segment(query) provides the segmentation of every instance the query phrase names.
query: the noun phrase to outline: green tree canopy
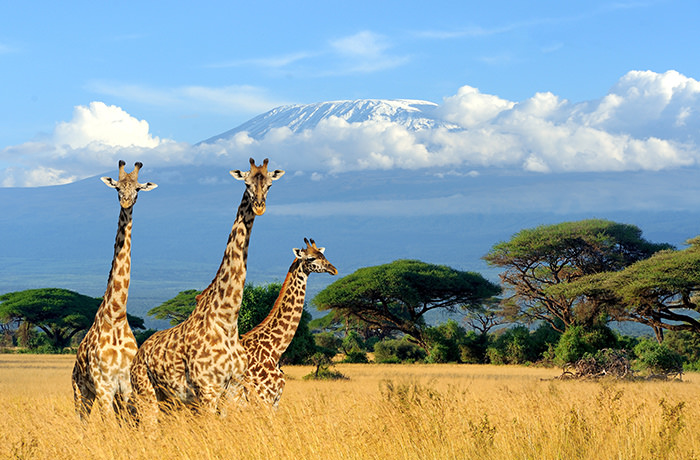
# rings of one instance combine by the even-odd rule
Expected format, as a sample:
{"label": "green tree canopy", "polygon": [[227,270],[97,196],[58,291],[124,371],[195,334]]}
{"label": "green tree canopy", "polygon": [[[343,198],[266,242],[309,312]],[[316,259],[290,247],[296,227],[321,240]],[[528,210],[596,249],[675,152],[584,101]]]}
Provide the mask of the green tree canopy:
{"label": "green tree canopy", "polygon": [[598,304],[585,302],[580,298],[574,298],[563,292],[548,291],[549,287],[565,282],[570,282],[586,275],[611,271],[618,271],[634,263],[647,258],[658,251],[673,248],[667,244],[654,244],[641,237],[641,229],[633,225],[622,224],[604,220],[592,219],[544,226],[523,230],[513,236],[510,241],[497,243],[484,258],[490,265],[506,268],[500,276],[503,284],[510,294],[504,305],[511,317],[545,321],[561,332],[573,324],[592,325],[599,317]]}
{"label": "green tree canopy", "polygon": [[700,307],[698,295],[700,291],[700,237],[689,240],[690,247],[683,250],[665,250],[658,252],[651,257],[633,264],[621,271],[609,272],[586,276],[551,290],[557,295],[563,295],[573,298],[583,298],[604,306],[615,319],[635,321],[652,326],[659,342],[663,341],[663,330],[700,332]]}
{"label": "green tree canopy", "polygon": [[424,316],[427,312],[439,309],[453,312],[461,308],[469,309],[480,305],[484,300],[500,293],[500,288],[477,273],[461,271],[442,265],[429,264],[416,260],[398,260],[388,264],[362,268],[328,286],[313,299],[313,303],[321,310],[333,310],[354,316],[363,321],[383,329],[400,331],[410,336],[425,348],[427,344],[424,336],[425,322]]}
{"label": "green tree canopy", "polygon": [[168,320],[171,326],[179,324],[189,316],[196,306],[196,297],[203,291],[193,290],[180,291],[175,297],[166,301],[160,305],[149,310],[147,314],[157,319]]}
{"label": "green tree canopy", "polygon": [[[0,318],[4,321],[19,321],[28,323],[41,329],[47,336],[52,346],[56,348],[62,348],[69,345],[71,338],[80,332],[86,330],[91,326],[102,299],[86,296],[73,291],[57,288],[44,288],[13,292],[0,295]],[[132,315],[126,315],[132,328],[144,328],[143,319]]]}

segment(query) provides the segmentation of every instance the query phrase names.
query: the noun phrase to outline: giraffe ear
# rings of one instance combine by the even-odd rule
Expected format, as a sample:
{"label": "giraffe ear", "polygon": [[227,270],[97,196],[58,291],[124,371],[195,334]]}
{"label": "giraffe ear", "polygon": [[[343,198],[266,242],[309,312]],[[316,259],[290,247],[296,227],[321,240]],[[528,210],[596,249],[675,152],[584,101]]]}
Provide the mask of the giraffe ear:
{"label": "giraffe ear", "polygon": [[108,186],[112,188],[117,188],[117,182],[112,179],[113,178],[107,177],[101,177],[101,180]]}
{"label": "giraffe ear", "polygon": [[322,254],[324,253],[325,249],[325,247],[317,247],[316,249]]}
{"label": "giraffe ear", "polygon": [[274,170],[269,176],[272,180],[276,180],[282,177],[285,173],[285,171],[281,170]]}
{"label": "giraffe ear", "polygon": [[298,259],[302,259],[304,254],[303,253],[301,249],[297,248],[293,248],[293,252],[296,258]]}
{"label": "giraffe ear", "polygon": [[249,174],[249,172],[243,172],[239,170],[231,170],[230,173],[235,179],[240,180],[245,180]]}
{"label": "giraffe ear", "polygon": [[158,187],[158,185],[154,183],[150,182],[148,182],[144,184],[139,184],[138,191],[149,191]]}

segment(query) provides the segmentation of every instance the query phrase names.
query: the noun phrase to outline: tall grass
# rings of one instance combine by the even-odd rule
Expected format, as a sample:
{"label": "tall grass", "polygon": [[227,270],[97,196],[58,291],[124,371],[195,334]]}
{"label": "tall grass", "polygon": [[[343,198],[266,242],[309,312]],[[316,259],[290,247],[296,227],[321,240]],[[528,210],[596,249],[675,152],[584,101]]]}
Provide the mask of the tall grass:
{"label": "tall grass", "polygon": [[558,371],[538,368],[455,365],[385,365],[345,364],[336,366],[350,380],[314,382],[300,379],[311,371],[311,367],[287,367],[288,384],[277,412],[252,406],[243,411],[231,406],[226,417],[195,416],[183,411],[164,418],[152,432],[96,417],[87,423],[80,423],[73,410],[70,382],[71,356],[0,356],[0,458],[183,459],[454,459],[700,459],[700,374],[687,374],[684,382],[551,381]]}

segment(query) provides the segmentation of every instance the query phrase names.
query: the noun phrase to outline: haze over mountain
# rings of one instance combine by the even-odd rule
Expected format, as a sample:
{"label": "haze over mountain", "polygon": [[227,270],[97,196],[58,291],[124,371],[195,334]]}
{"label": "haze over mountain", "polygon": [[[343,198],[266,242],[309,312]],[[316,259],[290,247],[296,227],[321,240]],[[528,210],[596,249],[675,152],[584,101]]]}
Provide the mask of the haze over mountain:
{"label": "haze over mountain", "polygon": [[[304,237],[314,238],[343,277],[361,267],[408,257],[480,272],[497,282],[497,273],[480,259],[492,245],[522,229],[550,223],[596,217],[638,225],[649,240],[679,245],[698,234],[700,199],[698,172],[700,120],[700,83],[672,71],[665,73],[629,72],[601,100],[573,103],[543,92],[517,104],[466,86],[440,104],[411,100],[370,100],[344,101],[280,107],[194,146],[150,135],[147,122],[135,119],[120,108],[97,102],[77,108],[72,121],[58,124],[54,132],[43,139],[1,150],[2,158],[15,158],[15,165],[0,171],[0,287],[0,292],[51,286],[64,287],[97,297],[104,294],[119,210],[115,193],[99,181],[98,176],[115,175],[118,159],[144,162],[140,178],[158,183],[159,188],[140,197],[134,212],[132,281],[129,302],[130,312],[140,315],[185,289],[206,287],[216,273],[243,189],[227,170],[248,168],[248,157],[271,159],[271,167],[286,169],[287,174],[270,189],[267,213],[256,220],[251,241],[248,281],[255,283],[282,280],[292,259],[291,248],[302,246]],[[314,274],[309,281],[308,299],[335,278]]]}

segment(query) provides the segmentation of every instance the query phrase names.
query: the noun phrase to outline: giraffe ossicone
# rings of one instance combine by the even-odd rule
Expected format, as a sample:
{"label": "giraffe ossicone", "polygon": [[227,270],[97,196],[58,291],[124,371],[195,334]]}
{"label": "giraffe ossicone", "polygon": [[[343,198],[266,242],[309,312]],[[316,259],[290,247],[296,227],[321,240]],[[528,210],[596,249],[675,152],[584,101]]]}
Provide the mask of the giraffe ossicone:
{"label": "giraffe ossicone", "polygon": [[279,366],[280,359],[294,337],[303,313],[308,276],[312,273],[328,273],[335,276],[339,272],[324,256],[325,247],[317,247],[313,239],[309,241],[305,238],[306,248],[293,250],[295,258],[289,269],[277,299],[267,317],[258,325],[241,337],[241,342],[248,356],[248,367],[245,379],[240,385],[235,385],[231,390],[232,399],[241,402],[254,398],[273,407],[277,407],[285,385],[284,375]]}
{"label": "giraffe ossicone", "polygon": [[72,384],[76,409],[82,418],[89,416],[96,401],[103,415],[113,407],[117,411],[121,410],[128,399],[131,392],[129,373],[130,366],[137,349],[136,341],[127,320],[126,307],[130,282],[131,262],[131,239],[133,206],[136,201],[139,191],[147,191],[156,188],[156,184],[149,182],[142,184],[138,182],[138,173],[143,165],[138,161],[133,171],[127,174],[124,169],[125,161],[119,161],[119,180],[106,177],[101,178],[103,182],[118,191],[120,206],[119,222],[114,247],[114,255],[103,300],[95,316],[95,320],[78,347],[72,375]]}
{"label": "giraffe ossicone", "polygon": [[219,269],[211,283],[198,297],[195,309],[185,321],[169,329],[156,332],[139,349],[131,366],[132,399],[129,405],[132,411],[137,417],[151,420],[157,416],[159,402],[175,401],[211,412],[219,410],[219,400],[232,382],[240,381],[244,378],[247,366],[247,356],[240,343],[238,335],[238,318],[247,271],[247,259],[250,236],[255,216],[264,214],[267,194],[273,181],[282,177],[285,171],[279,170],[269,171],[267,158],[259,167],[251,157],[249,171],[234,170],[229,173],[235,178],[244,181],[246,187],[233,224]]}

